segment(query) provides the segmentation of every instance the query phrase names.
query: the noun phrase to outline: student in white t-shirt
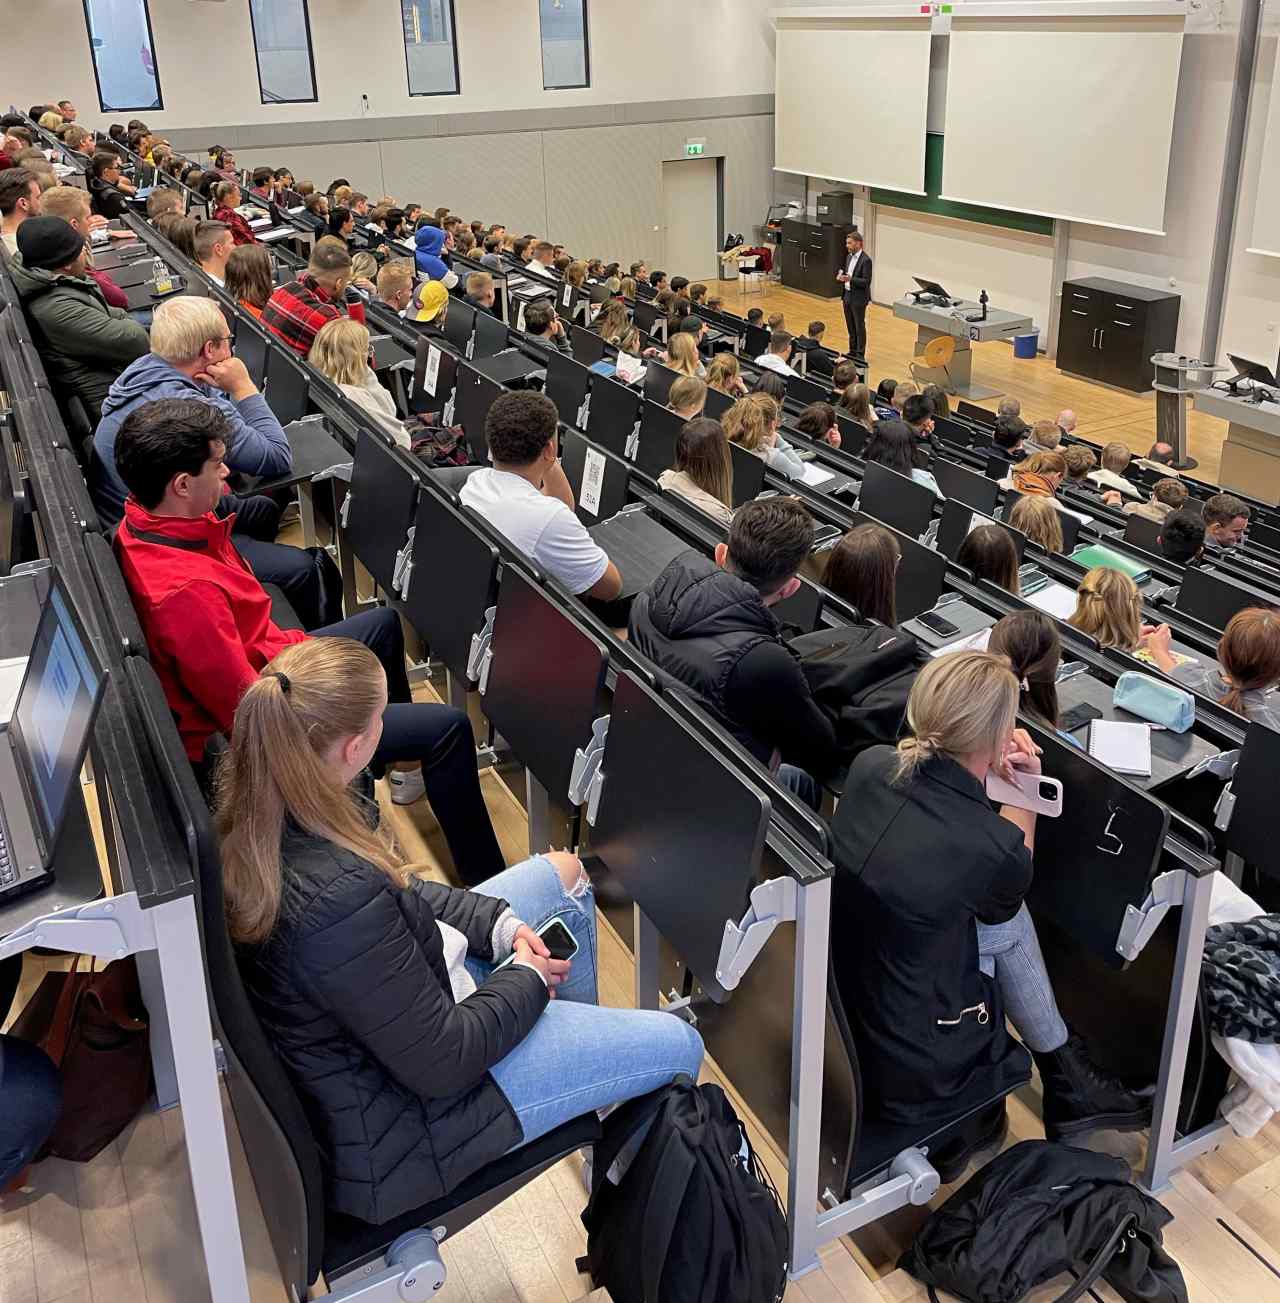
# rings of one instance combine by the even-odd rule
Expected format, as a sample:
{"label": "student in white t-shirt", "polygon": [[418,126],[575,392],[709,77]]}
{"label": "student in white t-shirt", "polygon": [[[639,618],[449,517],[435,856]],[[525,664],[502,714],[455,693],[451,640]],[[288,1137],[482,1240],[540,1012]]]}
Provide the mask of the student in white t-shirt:
{"label": "student in white t-shirt", "polygon": [[575,594],[606,601],[619,597],[622,587],[621,575],[575,514],[573,493],[558,462],[558,416],[556,406],[541,393],[521,391],[502,394],[494,401],[486,417],[485,432],[493,465],[470,474],[460,492],[460,501],[485,518],[516,547]]}

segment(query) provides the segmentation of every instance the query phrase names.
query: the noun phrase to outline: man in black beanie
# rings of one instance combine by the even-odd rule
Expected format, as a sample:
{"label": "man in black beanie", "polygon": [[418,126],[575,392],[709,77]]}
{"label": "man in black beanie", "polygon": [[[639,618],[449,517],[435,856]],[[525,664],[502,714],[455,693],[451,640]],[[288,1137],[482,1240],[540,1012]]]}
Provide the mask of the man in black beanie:
{"label": "man in black beanie", "polygon": [[11,262],[11,276],[22,301],[37,349],[58,397],[74,394],[82,399],[92,424],[99,420],[101,404],[112,382],[128,364],[150,351],[148,333],[122,309],[109,307],[96,281],[88,274],[89,254],[84,239],[65,219],[41,216],[26,219],[18,229],[18,252]]}

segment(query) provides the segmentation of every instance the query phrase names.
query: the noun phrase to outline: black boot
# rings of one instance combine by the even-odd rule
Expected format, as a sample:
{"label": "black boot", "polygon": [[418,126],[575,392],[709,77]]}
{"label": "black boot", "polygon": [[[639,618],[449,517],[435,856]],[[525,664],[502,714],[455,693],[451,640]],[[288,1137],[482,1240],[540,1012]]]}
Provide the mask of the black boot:
{"label": "black boot", "polygon": [[1099,1129],[1129,1131],[1141,1129],[1150,1123],[1152,1091],[1135,1091],[1103,1072],[1092,1062],[1082,1040],[1073,1033],[1065,1045],[1055,1051],[1032,1054],[1040,1071],[1043,1088],[1043,1120],[1046,1137],[1052,1141],[1068,1139]]}
{"label": "black boot", "polygon": [[971,1119],[963,1126],[957,1129],[957,1133],[935,1151],[929,1152],[928,1159],[938,1173],[941,1184],[949,1184],[956,1180],[976,1157],[985,1152],[993,1154],[1002,1147],[1008,1131],[1008,1119],[1005,1101],[1001,1099],[987,1110]]}

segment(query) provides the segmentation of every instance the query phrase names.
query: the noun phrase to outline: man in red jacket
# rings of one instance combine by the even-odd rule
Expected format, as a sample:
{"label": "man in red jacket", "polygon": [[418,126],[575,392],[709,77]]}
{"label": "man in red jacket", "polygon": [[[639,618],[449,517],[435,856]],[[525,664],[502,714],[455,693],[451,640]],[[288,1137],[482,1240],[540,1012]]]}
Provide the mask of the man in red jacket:
{"label": "man in red jacket", "polygon": [[465,714],[448,706],[411,702],[400,623],[394,611],[382,607],[308,634],[279,628],[271,619],[271,600],[231,541],[234,514],[220,520],[213,514],[228,474],[223,458],[232,433],[224,415],[212,404],[188,399],[163,399],[136,407],[115,437],[115,466],[131,493],[113,546],[147,639],[150,655],[192,765],[202,764],[206,742],[215,733],[231,734],[235,712],[244,690],[282,648],[312,636],[351,637],[371,647],[387,671],[388,702],[374,767],[395,764],[389,776],[393,802],[406,805],[426,791],[463,881],[476,884],[505,867],[480,791],[471,726]]}

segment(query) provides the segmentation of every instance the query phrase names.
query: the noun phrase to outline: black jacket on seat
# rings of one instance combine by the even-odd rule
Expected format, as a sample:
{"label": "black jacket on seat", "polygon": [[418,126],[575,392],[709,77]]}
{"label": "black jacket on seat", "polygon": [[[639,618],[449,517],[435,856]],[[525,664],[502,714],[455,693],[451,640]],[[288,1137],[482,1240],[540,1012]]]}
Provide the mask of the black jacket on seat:
{"label": "black jacket on seat", "polygon": [[921,1134],[1018,1085],[1029,1076],[1029,1055],[1007,1032],[999,985],[980,970],[975,921],[998,925],[1018,913],[1032,880],[1032,859],[1019,828],[994,810],[977,778],[955,761],[941,755],[923,762],[912,777],[895,784],[896,748],[876,745],[855,758],[832,823],[834,876],[831,918],[831,955],[838,986],[858,1051],[868,1114],[895,1124],[920,1126]]}
{"label": "black jacket on seat", "polygon": [[783,761],[798,765],[820,779],[833,770],[838,760],[833,725],[814,700],[796,654],[783,642],[779,624],[757,589],[693,549],[674,558],[654,583],[633,601],[629,624],[629,640],[679,686],[693,691],[701,703],[763,763],[768,764],[776,747]]}
{"label": "black jacket on seat", "polygon": [[242,951],[241,971],[258,1015],[300,1094],[321,1152],[330,1208],[376,1224],[440,1197],[523,1139],[517,1116],[487,1071],[525,1038],[549,1000],[539,973],[515,964],[498,971],[460,1004],[452,996],[437,919],[465,934],[471,954],[489,958],[493,926],[507,905],[504,901],[416,878],[403,890],[367,861],[289,825],[284,841],[285,893],[277,928],[265,944]]}

